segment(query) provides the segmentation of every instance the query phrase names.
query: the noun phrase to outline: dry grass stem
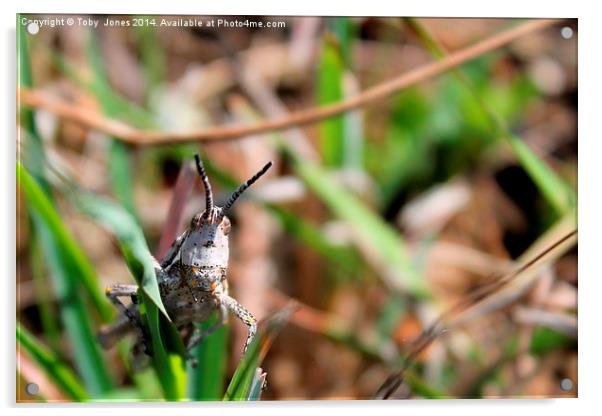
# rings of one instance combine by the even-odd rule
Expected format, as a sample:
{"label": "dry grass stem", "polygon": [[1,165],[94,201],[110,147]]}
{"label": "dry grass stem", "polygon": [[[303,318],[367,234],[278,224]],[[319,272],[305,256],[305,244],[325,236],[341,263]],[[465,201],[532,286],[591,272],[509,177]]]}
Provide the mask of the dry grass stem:
{"label": "dry grass stem", "polygon": [[60,117],[76,122],[105,133],[125,142],[140,145],[146,145],[200,141],[204,142],[234,139],[260,133],[313,123],[371,103],[389,96],[408,87],[438,75],[509,43],[518,38],[554,25],[558,20],[541,19],[528,21],[508,30],[490,37],[471,46],[450,54],[445,58],[422,66],[376,85],[353,97],[333,104],[299,111],[282,118],[260,122],[253,125],[227,126],[184,132],[165,132],[140,130],[116,120],[107,118],[103,115],[65,102],[49,96],[41,91],[21,88],[18,91],[19,101],[33,108],[42,108]]}

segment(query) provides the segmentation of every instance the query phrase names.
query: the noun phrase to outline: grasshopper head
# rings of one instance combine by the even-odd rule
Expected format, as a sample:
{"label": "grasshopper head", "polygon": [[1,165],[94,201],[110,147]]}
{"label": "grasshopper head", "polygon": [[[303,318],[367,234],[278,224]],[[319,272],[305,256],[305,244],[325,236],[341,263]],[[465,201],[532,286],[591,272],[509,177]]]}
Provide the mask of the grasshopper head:
{"label": "grasshopper head", "polygon": [[199,156],[195,155],[197,170],[204,184],[206,200],[206,209],[202,212],[195,215],[191,221],[189,235],[183,243],[181,249],[181,261],[183,265],[190,268],[196,283],[193,285],[204,290],[208,286],[219,280],[218,271],[227,269],[229,253],[228,238],[231,227],[230,219],[225,215],[242,193],[263,175],[271,167],[272,163],[268,163],[255,175],[237,188],[222,207],[214,205],[211,186],[204,168]]}

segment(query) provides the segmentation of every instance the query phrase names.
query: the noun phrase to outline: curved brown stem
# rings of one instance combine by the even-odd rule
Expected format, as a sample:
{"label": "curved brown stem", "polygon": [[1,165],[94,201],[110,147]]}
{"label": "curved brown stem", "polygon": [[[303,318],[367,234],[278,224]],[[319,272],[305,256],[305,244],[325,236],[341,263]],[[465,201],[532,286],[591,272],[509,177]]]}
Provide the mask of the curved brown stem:
{"label": "curved brown stem", "polygon": [[140,130],[116,120],[106,118],[101,114],[50,97],[41,91],[20,88],[17,92],[21,102],[31,107],[44,109],[60,117],[80,123],[129,143],[141,145],[163,144],[181,142],[228,140],[265,132],[283,129],[289,127],[310,124],[355,109],[391,95],[410,86],[443,73],[451,69],[507,44],[520,37],[556,24],[560,20],[538,19],[531,20],[465,48],[450,54],[443,59],[429,63],[374,86],[353,97],[330,105],[315,107],[293,113],[286,117],[274,120],[269,120],[250,125],[236,126],[223,126],[186,132],[165,132]]}

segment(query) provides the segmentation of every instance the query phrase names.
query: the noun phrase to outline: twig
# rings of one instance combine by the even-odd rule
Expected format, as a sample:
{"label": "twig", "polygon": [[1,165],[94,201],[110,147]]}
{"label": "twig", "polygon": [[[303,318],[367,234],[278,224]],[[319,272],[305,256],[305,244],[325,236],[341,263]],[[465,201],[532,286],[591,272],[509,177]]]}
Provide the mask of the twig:
{"label": "twig", "polygon": [[490,51],[503,46],[520,37],[556,24],[558,20],[541,19],[529,21],[449,55],[445,58],[425,65],[410,71],[390,80],[378,84],[353,97],[330,105],[303,110],[293,113],[289,116],[275,120],[269,120],[252,125],[234,126],[226,126],[186,132],[164,132],[139,130],[119,121],[106,118],[100,114],[49,97],[40,91],[24,89],[18,90],[19,99],[26,105],[36,108],[43,108],[61,117],[83,124],[129,143],[143,145],[198,141],[211,141],[233,139],[260,133],[313,123],[365,105],[391,95],[403,89],[445,72]]}

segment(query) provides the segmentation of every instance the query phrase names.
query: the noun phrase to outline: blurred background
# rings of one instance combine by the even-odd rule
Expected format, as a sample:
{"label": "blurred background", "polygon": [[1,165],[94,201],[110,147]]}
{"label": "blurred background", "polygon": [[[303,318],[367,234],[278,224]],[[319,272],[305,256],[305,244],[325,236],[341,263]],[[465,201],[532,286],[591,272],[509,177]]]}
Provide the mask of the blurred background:
{"label": "blurred background", "polygon": [[[369,105],[315,123],[227,140],[135,143],[58,115],[61,106],[147,131],[177,132],[204,131],[215,126],[245,126],[285,117],[295,111],[345,101],[367,89],[527,22],[511,19],[292,17],[195,17],[203,26],[184,27],[190,16],[91,16],[21,15],[17,19],[20,95],[18,159],[22,166],[19,189],[17,250],[18,400],[159,400],[168,396],[155,369],[134,370],[129,362],[132,339],[107,352],[100,349],[93,335],[117,314],[104,297],[104,287],[114,283],[136,283],[122,254],[127,232],[142,236],[150,251],[160,257],[197,211],[204,210],[204,193],[191,164],[195,152],[203,156],[218,203],[223,202],[234,188],[272,159],[275,166],[237,203],[231,213],[229,292],[261,320],[292,303],[297,308],[274,340],[261,366],[268,378],[260,399],[368,399],[400,364],[409,345],[440,313],[470,292],[524,263],[575,228],[577,165],[577,21],[565,20],[517,38],[506,46],[486,51],[456,69],[436,77],[427,77]],[[419,355],[394,398],[513,397],[575,397],[577,393],[577,247],[572,245],[488,300],[490,306],[474,309],[469,322],[437,339]],[[231,316],[229,325],[194,351],[201,363],[182,374],[184,399],[219,400],[239,363],[247,328]],[[76,193],[101,197],[116,208],[107,221],[91,214],[72,200]],[[32,19],[77,19],[74,26],[31,26]],[[124,213],[121,233],[106,228]],[[225,20],[222,27],[207,27],[210,21]]]}

